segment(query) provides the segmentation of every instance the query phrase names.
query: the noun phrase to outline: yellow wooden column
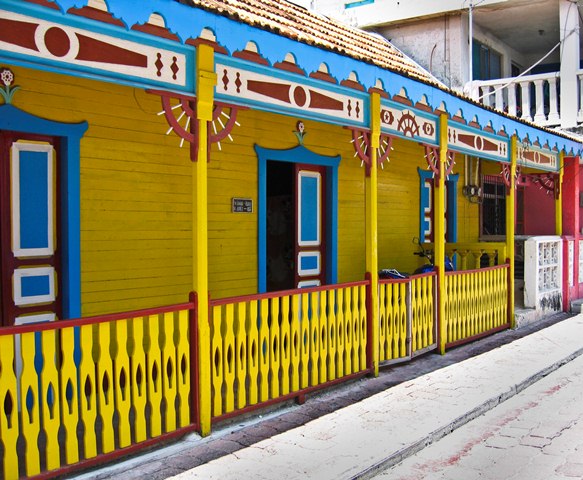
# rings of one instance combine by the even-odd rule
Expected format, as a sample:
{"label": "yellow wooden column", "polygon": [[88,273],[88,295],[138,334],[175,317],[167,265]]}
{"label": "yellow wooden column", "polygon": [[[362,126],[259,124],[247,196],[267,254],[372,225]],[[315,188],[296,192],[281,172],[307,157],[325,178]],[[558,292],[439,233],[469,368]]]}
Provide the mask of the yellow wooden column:
{"label": "yellow wooden column", "polygon": [[380,332],[379,317],[378,288],[378,175],[377,159],[380,142],[380,94],[376,92],[371,92],[370,99],[370,165],[365,176],[366,242],[366,271],[370,274],[371,285],[370,312],[368,312],[370,323],[369,348],[374,376],[378,376],[379,370],[379,336]]}
{"label": "yellow wooden column", "polygon": [[558,177],[556,180],[558,184],[555,187],[555,193],[558,188],[558,194],[559,195],[555,194],[555,229],[556,235],[562,236],[563,234],[562,202],[563,181],[564,167],[564,154],[562,151],[560,154],[559,167],[559,172]]}
{"label": "yellow wooden column", "polygon": [[445,170],[447,162],[448,147],[447,134],[448,122],[446,114],[441,114],[439,121],[439,154],[438,171],[434,180],[434,213],[433,217],[434,227],[434,254],[433,261],[438,273],[437,281],[438,287],[437,307],[439,331],[439,353],[445,354],[446,337],[447,327],[445,315],[445,298],[446,294],[445,283]]}
{"label": "yellow wooden column", "polygon": [[211,380],[210,349],[211,343],[208,300],[209,296],[208,275],[208,202],[207,180],[208,144],[208,124],[212,119],[214,96],[214,87],[216,83],[216,75],[214,71],[214,51],[212,47],[200,43],[197,47],[196,74],[197,122],[198,141],[196,159],[192,164],[193,219],[192,224],[193,248],[193,289],[198,295],[198,353],[199,381],[198,392],[200,425],[201,435],[209,435],[211,427]]}
{"label": "yellow wooden column", "polygon": [[515,230],[515,189],[517,157],[517,140],[516,135],[512,135],[510,143],[510,170],[508,183],[509,183],[506,200],[506,248],[509,264],[508,289],[509,303],[509,307],[508,311],[510,327],[515,328],[514,299],[514,274],[515,252],[514,244]]}

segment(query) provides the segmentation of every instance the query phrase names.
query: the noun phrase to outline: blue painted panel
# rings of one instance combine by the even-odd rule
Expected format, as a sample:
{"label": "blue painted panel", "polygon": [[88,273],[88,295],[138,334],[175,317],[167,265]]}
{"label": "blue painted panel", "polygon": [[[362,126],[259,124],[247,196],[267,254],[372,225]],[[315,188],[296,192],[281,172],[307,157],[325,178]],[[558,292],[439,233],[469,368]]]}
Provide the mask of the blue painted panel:
{"label": "blue painted panel", "polygon": [[300,258],[300,271],[311,270],[318,270],[319,268],[318,255],[316,254],[309,256],[305,255]]}
{"label": "blue painted panel", "polygon": [[38,248],[48,248],[50,232],[48,226],[49,209],[48,196],[48,165],[46,152],[36,152],[20,151],[20,185],[20,221],[19,225],[20,231],[21,248],[27,249]]}
{"label": "blue painted panel", "polygon": [[301,216],[300,222],[301,224],[301,235],[300,242],[319,242],[319,214],[318,216],[319,208],[318,187],[319,179],[315,177],[300,176],[300,194]]}
{"label": "blue painted panel", "polygon": [[50,294],[50,275],[41,275],[39,276],[25,276],[21,277],[21,293],[22,297],[31,297]]}

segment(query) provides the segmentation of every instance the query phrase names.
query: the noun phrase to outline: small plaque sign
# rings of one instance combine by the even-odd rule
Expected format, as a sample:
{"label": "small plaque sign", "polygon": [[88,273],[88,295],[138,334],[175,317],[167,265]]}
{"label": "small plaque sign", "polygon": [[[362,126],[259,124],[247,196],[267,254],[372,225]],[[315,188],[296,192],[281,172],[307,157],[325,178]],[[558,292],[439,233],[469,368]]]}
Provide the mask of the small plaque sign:
{"label": "small plaque sign", "polygon": [[253,203],[252,199],[246,198],[232,198],[232,213],[253,213]]}

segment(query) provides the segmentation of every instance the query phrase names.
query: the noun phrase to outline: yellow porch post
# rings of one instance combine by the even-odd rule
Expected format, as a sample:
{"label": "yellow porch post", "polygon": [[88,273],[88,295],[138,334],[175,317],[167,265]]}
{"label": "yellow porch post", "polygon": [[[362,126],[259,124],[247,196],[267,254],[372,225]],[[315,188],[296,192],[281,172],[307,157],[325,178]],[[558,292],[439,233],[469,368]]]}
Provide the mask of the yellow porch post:
{"label": "yellow porch post", "polygon": [[556,235],[562,236],[563,234],[562,202],[562,189],[563,185],[564,165],[564,154],[562,151],[560,154],[559,167],[559,173],[557,181],[559,185],[555,185],[555,191],[556,193],[558,188],[558,194],[555,194],[555,229]]}
{"label": "yellow porch post", "polygon": [[208,205],[207,179],[208,145],[208,124],[212,119],[214,95],[214,87],[216,83],[216,75],[214,71],[214,51],[212,47],[200,43],[197,47],[196,78],[197,120],[198,142],[196,156],[196,161],[192,162],[192,202],[193,218],[192,225],[193,247],[193,289],[198,295],[198,364],[199,372],[198,403],[201,435],[209,435],[211,427],[211,381],[210,348],[211,344],[208,299],[209,295],[208,276],[208,219],[207,215]]}
{"label": "yellow porch post", "polygon": [[515,328],[514,297],[514,273],[515,251],[514,247],[515,225],[515,189],[517,157],[517,140],[516,135],[512,135],[510,143],[510,164],[509,183],[506,201],[506,249],[508,257],[509,267],[508,285],[509,307],[508,311],[510,327]]}
{"label": "yellow porch post", "polygon": [[445,176],[445,166],[447,162],[448,145],[447,136],[447,132],[448,124],[447,115],[442,113],[439,120],[439,155],[438,170],[434,182],[434,256],[433,261],[438,273],[437,279],[438,287],[437,307],[439,331],[439,351],[441,355],[445,354],[446,336],[447,328],[445,314],[445,298],[446,294],[445,285]]}
{"label": "yellow porch post", "polygon": [[374,376],[379,376],[379,335],[380,331],[379,318],[378,289],[378,185],[377,181],[378,173],[377,159],[380,142],[380,94],[373,91],[370,95],[370,166],[365,177],[366,241],[366,270],[369,274],[371,283],[370,290],[370,308],[369,317],[370,321],[369,350],[371,356],[370,361]]}

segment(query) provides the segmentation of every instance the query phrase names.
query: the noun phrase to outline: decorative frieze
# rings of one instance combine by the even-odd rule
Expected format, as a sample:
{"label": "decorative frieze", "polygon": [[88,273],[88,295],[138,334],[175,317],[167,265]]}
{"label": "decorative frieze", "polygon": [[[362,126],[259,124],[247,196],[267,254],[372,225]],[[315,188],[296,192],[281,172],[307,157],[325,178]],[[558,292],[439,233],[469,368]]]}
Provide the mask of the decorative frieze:
{"label": "decorative frieze", "polygon": [[521,146],[518,147],[517,158],[517,163],[520,165],[551,171],[558,171],[559,163],[559,154],[550,150],[541,148],[534,145]]}
{"label": "decorative frieze", "polygon": [[332,88],[326,89],[315,86],[315,82],[300,77],[295,81],[280,72],[278,76],[270,75],[268,70],[258,66],[249,69],[236,65],[228,65],[224,63],[217,63],[216,70],[218,80],[216,90],[216,98],[227,98],[231,101],[249,103],[261,108],[263,106],[271,111],[287,112],[296,114],[301,113],[304,118],[323,118],[345,124],[356,125],[364,125],[366,121],[363,97],[341,93]]}
{"label": "decorative frieze", "polygon": [[438,145],[437,132],[437,116],[424,116],[419,112],[405,106],[391,102],[392,103],[383,103],[381,109],[381,129],[383,132],[390,133],[395,136],[415,139],[426,144]]}
{"label": "decorative frieze", "polygon": [[447,134],[448,142],[448,147],[461,153],[472,155],[477,157],[499,161],[509,161],[509,139],[493,136],[476,129],[458,124],[449,124]]}
{"label": "decorative frieze", "polygon": [[51,65],[63,65],[95,74],[111,74],[156,84],[169,84],[182,87],[187,85],[187,59],[185,54],[159,47],[122,39],[104,34],[7,11],[0,10],[0,50],[22,58],[34,57],[35,61]]}

